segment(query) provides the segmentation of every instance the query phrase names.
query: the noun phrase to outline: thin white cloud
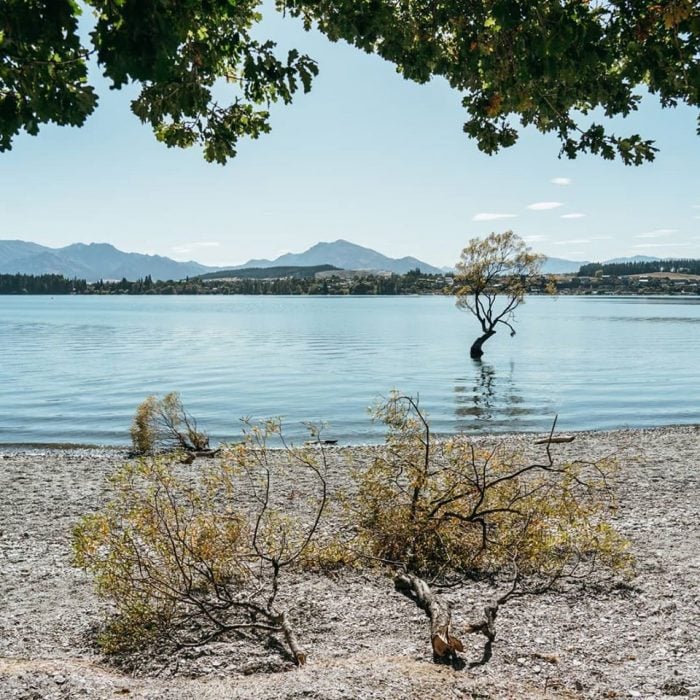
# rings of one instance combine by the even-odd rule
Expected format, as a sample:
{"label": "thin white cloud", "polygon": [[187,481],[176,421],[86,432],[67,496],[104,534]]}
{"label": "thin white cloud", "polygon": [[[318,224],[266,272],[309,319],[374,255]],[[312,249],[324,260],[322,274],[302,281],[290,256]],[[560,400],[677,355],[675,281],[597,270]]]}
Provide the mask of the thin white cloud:
{"label": "thin white cloud", "polygon": [[214,241],[203,241],[201,242],[193,242],[177,246],[174,246],[170,249],[174,252],[180,254],[186,253],[190,253],[195,250],[202,248],[209,248],[218,247],[221,243]]}
{"label": "thin white cloud", "polygon": [[610,240],[614,239],[610,236],[595,236],[590,238],[591,241],[604,241]]}
{"label": "thin white cloud", "polygon": [[554,244],[557,245],[581,244],[587,244],[592,241],[589,239],[569,239],[567,240],[559,241],[555,241]]}
{"label": "thin white cloud", "polygon": [[643,233],[636,236],[638,238],[652,239],[659,238],[671,235],[676,232],[676,229],[659,229]]}
{"label": "thin white cloud", "polygon": [[680,247],[684,247],[688,245],[685,243],[646,243],[642,244],[636,244],[633,248],[661,248]]}
{"label": "thin white cloud", "polygon": [[571,184],[572,183],[572,179],[567,177],[556,177],[551,180],[551,183],[556,185],[563,186],[567,186]]}
{"label": "thin white cloud", "polygon": [[537,234],[539,235],[535,235],[527,236],[523,237],[523,240],[528,243],[539,242],[548,240],[547,236],[541,235]]}
{"label": "thin white cloud", "polygon": [[484,212],[475,214],[472,219],[474,221],[490,221],[502,219],[514,218],[518,215],[507,213],[497,213]]}
{"label": "thin white cloud", "polygon": [[565,219],[577,219],[584,218],[586,215],[583,213],[578,212],[574,212],[574,213],[563,214],[560,218]]}
{"label": "thin white cloud", "polygon": [[700,209],[700,204],[694,204],[696,205],[691,205],[691,208],[696,209]]}
{"label": "thin white cloud", "polygon": [[533,203],[527,206],[527,209],[537,211],[549,210],[561,207],[564,204],[560,202],[547,201],[545,202],[539,202]]}

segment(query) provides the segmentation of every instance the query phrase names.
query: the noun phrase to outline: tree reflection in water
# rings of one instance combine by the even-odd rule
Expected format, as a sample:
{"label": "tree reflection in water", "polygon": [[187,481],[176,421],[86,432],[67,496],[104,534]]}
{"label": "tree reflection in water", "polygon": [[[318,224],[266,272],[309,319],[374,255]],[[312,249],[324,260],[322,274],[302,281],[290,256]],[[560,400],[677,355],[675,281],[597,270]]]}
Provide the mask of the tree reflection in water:
{"label": "tree reflection in water", "polygon": [[495,366],[482,360],[469,362],[474,371],[472,378],[458,378],[454,386],[455,408],[459,429],[471,431],[494,430],[514,430],[534,426],[539,423],[542,414],[527,404],[515,385],[514,374],[514,362],[510,363],[508,372],[501,372],[497,376]]}

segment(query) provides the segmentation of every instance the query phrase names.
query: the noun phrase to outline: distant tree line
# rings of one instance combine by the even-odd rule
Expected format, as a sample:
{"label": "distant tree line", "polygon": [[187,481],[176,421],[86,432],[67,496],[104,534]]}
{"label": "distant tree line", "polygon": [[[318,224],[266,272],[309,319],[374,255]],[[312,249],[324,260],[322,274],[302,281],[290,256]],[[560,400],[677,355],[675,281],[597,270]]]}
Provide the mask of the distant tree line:
{"label": "distant tree line", "polygon": [[[217,279],[188,278],[183,280],[153,281],[150,275],[132,282],[127,279],[91,282],[81,279],[71,279],[58,275],[0,274],[0,295],[58,295],[71,294],[94,295],[360,295],[451,295],[457,291],[453,274],[433,275],[414,270],[402,275],[369,275],[350,278],[343,276],[312,278],[249,279],[245,278]],[[637,278],[626,278],[625,275],[644,274],[660,270],[640,267],[659,263],[626,264],[634,271],[628,272],[615,272],[609,270],[617,265],[584,266],[578,276],[557,278],[555,287],[564,294],[617,293],[643,294],[648,293],[699,293],[700,285],[691,282],[680,288],[678,283],[652,278],[642,286]],[[664,261],[663,270],[700,274],[700,262],[692,260]],[[526,294],[549,293],[552,281],[548,276],[541,276],[528,280]]]}
{"label": "distant tree line", "polygon": [[85,280],[69,279],[61,275],[55,274],[34,275],[22,274],[1,274],[0,279],[0,294],[60,294],[85,293],[89,286]]}
{"label": "distant tree line", "polygon": [[669,259],[665,260],[637,262],[611,263],[589,263],[581,267],[578,273],[579,277],[594,277],[599,270],[605,275],[623,276],[627,275],[644,274],[659,272],[678,272],[692,274],[700,274],[700,259]]}
{"label": "distant tree line", "polygon": [[86,283],[86,290],[82,293],[95,294],[109,294],[113,293],[130,294],[144,294],[153,293],[157,294],[162,292],[152,291],[163,282],[153,282],[151,275],[147,275],[135,281],[130,281],[123,277],[119,282],[101,280],[91,283]]}
{"label": "distant tree line", "polygon": [[274,295],[391,295],[448,293],[451,281],[450,276],[422,274],[418,269],[402,275],[370,275],[347,279],[333,276],[320,279],[309,277],[287,277],[276,279],[239,278],[221,279],[188,278],[180,281],[153,281],[150,275],[132,282],[124,278],[119,281],[100,281],[89,283],[84,280],[71,280],[59,275],[0,275],[0,294],[67,294],[188,295],[211,294]]}

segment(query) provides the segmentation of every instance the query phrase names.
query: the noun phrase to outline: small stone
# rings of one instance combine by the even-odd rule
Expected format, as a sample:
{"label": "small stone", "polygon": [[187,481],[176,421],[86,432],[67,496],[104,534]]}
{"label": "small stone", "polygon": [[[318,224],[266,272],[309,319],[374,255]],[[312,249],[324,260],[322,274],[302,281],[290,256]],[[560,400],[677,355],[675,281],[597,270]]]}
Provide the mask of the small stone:
{"label": "small stone", "polygon": [[690,692],[683,681],[673,679],[666,682],[661,686],[661,689],[664,694],[675,697],[685,697],[690,696]]}

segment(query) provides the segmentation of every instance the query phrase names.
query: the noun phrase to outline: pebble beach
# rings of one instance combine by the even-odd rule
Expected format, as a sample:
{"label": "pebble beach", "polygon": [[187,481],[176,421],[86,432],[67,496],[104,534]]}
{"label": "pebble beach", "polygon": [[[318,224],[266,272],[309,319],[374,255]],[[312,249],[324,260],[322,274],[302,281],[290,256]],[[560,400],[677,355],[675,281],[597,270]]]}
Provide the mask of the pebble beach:
{"label": "pebble beach", "polygon": [[[70,533],[80,516],[98,509],[106,497],[106,477],[127,459],[125,450],[106,448],[0,448],[0,698],[192,698],[520,698],[641,698],[700,697],[700,425],[578,433],[572,444],[556,446],[556,454],[566,459],[617,454],[621,467],[616,480],[620,503],[615,525],[630,540],[637,570],[629,585],[607,589],[580,590],[513,600],[499,612],[498,635],[491,660],[485,665],[472,665],[481,656],[483,637],[466,636],[463,669],[432,663],[426,615],[392,587],[391,581],[378,573],[293,574],[285,582],[298,632],[309,652],[308,664],[299,670],[275,648],[232,642],[218,642],[126,670],[101,654],[95,644],[95,632],[110,610],[95,594],[90,577],[71,566]],[[443,593],[453,607],[454,633],[472,620],[497,591],[481,582]],[[328,450],[339,486],[347,476],[348,465],[360,466],[372,458],[374,447],[339,447]],[[530,451],[536,436],[529,434],[499,438]]]}

